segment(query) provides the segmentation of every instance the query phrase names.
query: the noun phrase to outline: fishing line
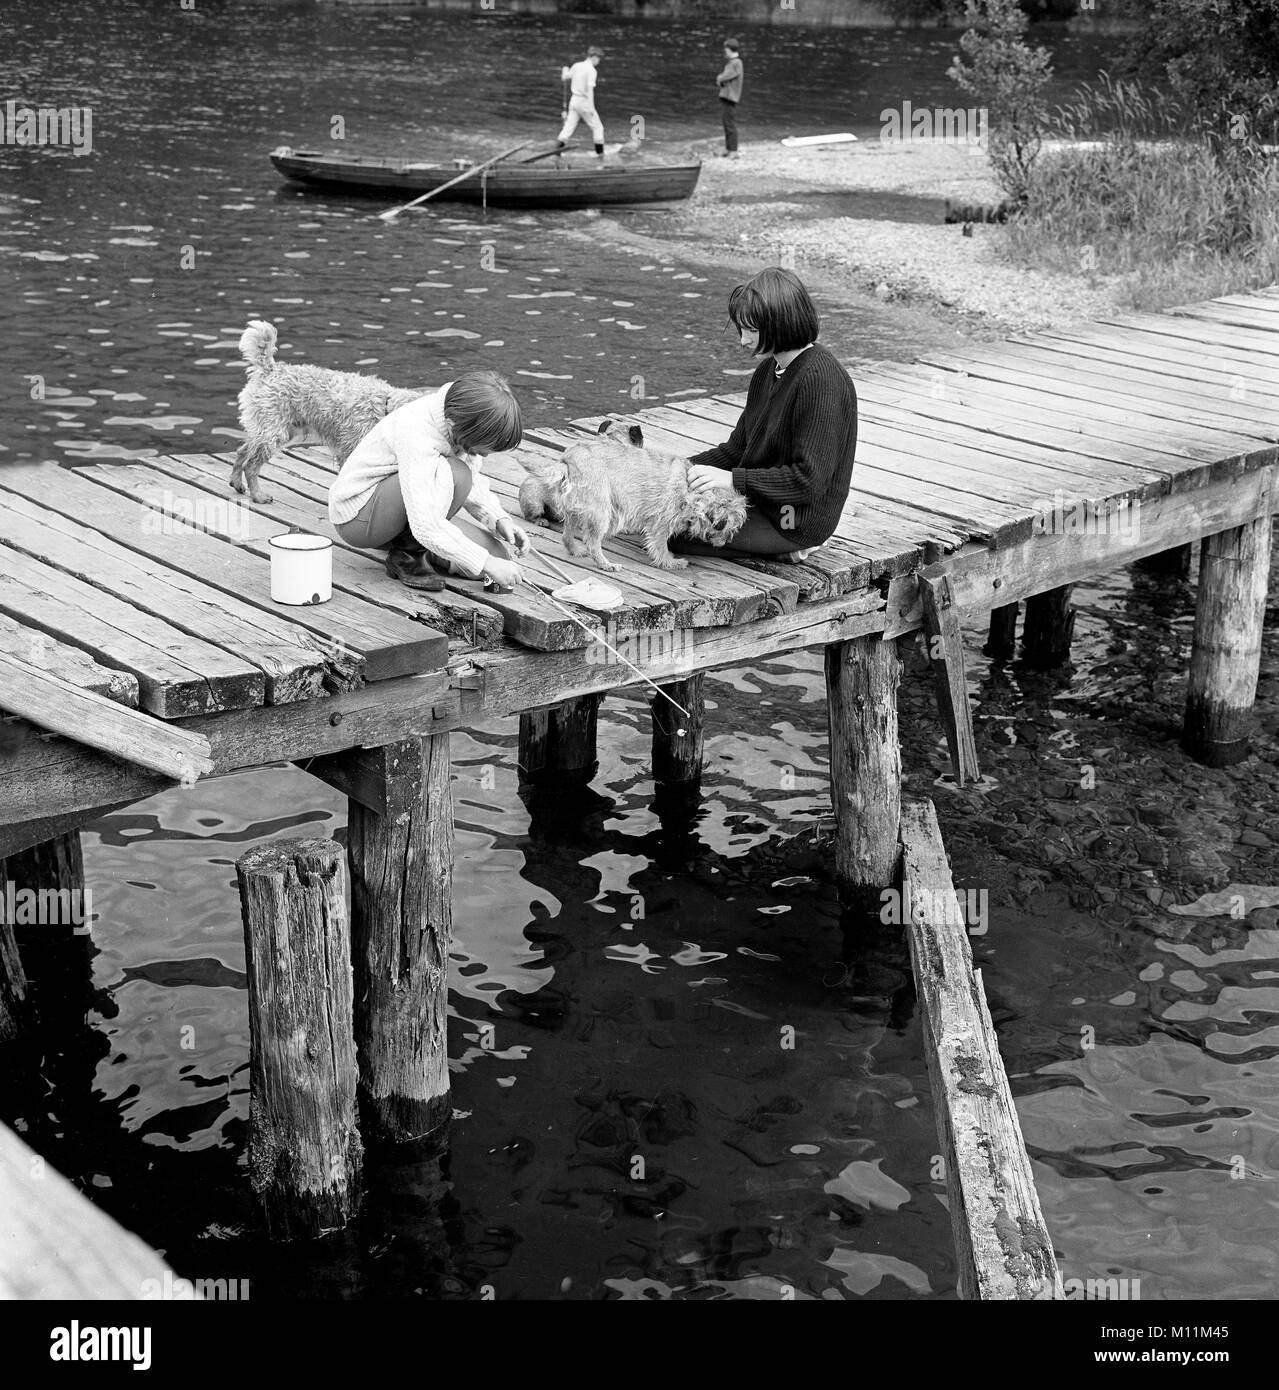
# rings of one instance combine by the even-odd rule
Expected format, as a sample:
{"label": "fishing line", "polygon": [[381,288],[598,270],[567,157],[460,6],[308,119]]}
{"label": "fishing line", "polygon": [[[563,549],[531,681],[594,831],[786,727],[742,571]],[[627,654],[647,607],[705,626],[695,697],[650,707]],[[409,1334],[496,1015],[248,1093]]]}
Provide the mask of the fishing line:
{"label": "fishing line", "polygon": [[[552,593],[536,585],[532,580],[526,578],[521,581],[549,600],[566,616],[576,623],[620,662],[633,672],[658,695],[665,699],[688,721],[693,718],[689,712],[624,656],[594,629],[553,596]],[[681,727],[675,730],[677,736],[684,737],[687,733],[687,728]],[[544,556],[537,557],[546,560]]]}

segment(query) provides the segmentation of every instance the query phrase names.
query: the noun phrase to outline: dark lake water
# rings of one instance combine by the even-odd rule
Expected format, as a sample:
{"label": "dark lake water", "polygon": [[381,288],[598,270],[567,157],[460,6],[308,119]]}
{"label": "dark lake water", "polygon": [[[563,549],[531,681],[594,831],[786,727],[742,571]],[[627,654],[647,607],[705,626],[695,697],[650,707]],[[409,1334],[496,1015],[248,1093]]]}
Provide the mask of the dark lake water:
{"label": "dark lake water", "polygon": [[[380,1169],[359,1226],[322,1249],[272,1250],[252,1235],[244,1161],[248,1049],[243,947],[231,866],[249,845],[285,832],[341,832],[345,806],[300,771],[270,770],[166,795],[104,819],[84,836],[97,920],[91,942],[22,941],[50,1021],[44,1097],[22,1115],[36,1147],[190,1276],[250,1279],[254,1296],[497,1298],[951,1298],[955,1266],[917,1020],[899,940],[842,921],[827,872],[827,749],[820,655],[803,652],[710,677],[706,779],[695,807],[653,805],[646,705],[629,694],[605,702],[594,789],[544,806],[517,795],[514,720],[453,736],[458,833],[451,1041],[457,1116],[449,1159]],[[227,447],[234,429],[234,341],[249,315],[271,316],[305,359],[430,382],[481,359],[509,373],[540,423],[623,405],[636,372],[657,396],[737,384],[743,366],[718,335],[730,271],[602,251],[584,219],[433,214],[385,228],[363,208],[284,192],[263,157],[272,145],[322,140],[339,113],[354,148],[440,149],[556,124],[559,65],[589,38],[610,48],[601,110],[645,114],[654,138],[672,145],[713,134],[719,27],[454,17],[290,5],[46,4],[8,0],[0,75],[24,100],[92,103],[96,150],[90,158],[0,148],[0,305],[7,457],[128,459],[155,450]],[[1279,856],[1269,832],[1279,814],[1279,641],[1267,630],[1258,757],[1228,773],[1194,767],[1175,746],[1193,603],[1184,584],[1122,574],[1080,590],[1075,670],[1049,677],[970,661],[987,789],[959,794],[937,783],[946,763],[927,679],[910,673],[901,693],[909,794],[935,796],[959,887],[988,893],[989,927],[975,942],[1053,1238],[1067,1276],[1141,1278],[1143,1299],[1271,1296],[1279,1222],[1270,1179],[1279,1164]],[[747,30],[752,136],[777,137],[803,128],[872,130],[884,105],[954,101],[943,78],[954,36]],[[826,334],[847,355],[875,356],[901,337],[883,309],[848,300]],[[1244,885],[1245,918],[1173,912],[1229,882]],[[1062,83],[1092,71],[1106,48],[1056,37]],[[501,278],[479,268],[478,242],[496,234]],[[43,375],[48,398],[31,401],[23,377]]]}

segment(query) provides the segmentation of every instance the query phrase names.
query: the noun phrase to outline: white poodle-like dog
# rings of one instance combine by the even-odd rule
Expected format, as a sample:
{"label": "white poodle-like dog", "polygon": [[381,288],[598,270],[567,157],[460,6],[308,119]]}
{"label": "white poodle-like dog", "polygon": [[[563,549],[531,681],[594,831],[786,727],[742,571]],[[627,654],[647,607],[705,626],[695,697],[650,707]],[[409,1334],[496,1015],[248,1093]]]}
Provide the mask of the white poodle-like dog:
{"label": "white poodle-like dog", "polygon": [[262,469],[278,451],[292,444],[322,444],[340,466],[368,432],[389,412],[419,397],[424,391],[397,388],[377,377],[305,365],[276,363],[277,330],[265,320],[252,320],[241,337],[239,347],[249,379],[238,397],[240,423],[247,437],[237,450],[230,483],[237,493],[248,493],[254,503],[265,504],[272,500],[259,484]]}

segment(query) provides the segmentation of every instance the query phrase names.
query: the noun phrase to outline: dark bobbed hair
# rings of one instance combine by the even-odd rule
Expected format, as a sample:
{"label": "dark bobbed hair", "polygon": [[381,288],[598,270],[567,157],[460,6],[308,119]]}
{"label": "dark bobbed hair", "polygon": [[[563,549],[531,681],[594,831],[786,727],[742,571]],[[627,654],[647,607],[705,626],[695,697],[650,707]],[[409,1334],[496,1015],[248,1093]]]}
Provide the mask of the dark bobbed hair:
{"label": "dark bobbed hair", "polygon": [[737,329],[749,328],[759,332],[756,354],[764,354],[802,349],[817,339],[820,323],[818,312],[812,298],[794,272],[778,267],[768,267],[731,292],[728,307],[729,318]]}
{"label": "dark bobbed hair", "polygon": [[733,37],[726,37],[723,41],[723,46],[736,53],[740,51],[740,44],[737,38]]}
{"label": "dark bobbed hair", "polygon": [[520,408],[507,381],[491,368],[462,373],[450,386],[445,396],[444,415],[450,426],[454,445],[468,454],[481,448],[496,452],[516,447],[523,438]]}

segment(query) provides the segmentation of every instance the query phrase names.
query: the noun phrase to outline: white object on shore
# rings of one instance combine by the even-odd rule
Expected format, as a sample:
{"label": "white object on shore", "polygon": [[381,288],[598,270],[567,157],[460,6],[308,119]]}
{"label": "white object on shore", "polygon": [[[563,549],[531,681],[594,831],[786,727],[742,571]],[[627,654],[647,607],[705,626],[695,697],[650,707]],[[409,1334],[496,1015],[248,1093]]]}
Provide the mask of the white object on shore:
{"label": "white object on shore", "polygon": [[784,147],[804,147],[855,142],[859,139],[855,134],[847,132],[833,134],[810,136],[792,136],[783,138],[780,142]]}
{"label": "white object on shore", "polygon": [[332,594],[332,539],[295,530],[268,538],[271,556],[270,581],[272,602],[295,606],[315,604],[330,601]]}

